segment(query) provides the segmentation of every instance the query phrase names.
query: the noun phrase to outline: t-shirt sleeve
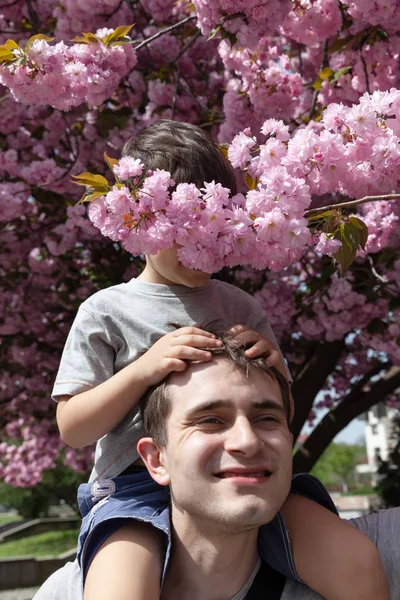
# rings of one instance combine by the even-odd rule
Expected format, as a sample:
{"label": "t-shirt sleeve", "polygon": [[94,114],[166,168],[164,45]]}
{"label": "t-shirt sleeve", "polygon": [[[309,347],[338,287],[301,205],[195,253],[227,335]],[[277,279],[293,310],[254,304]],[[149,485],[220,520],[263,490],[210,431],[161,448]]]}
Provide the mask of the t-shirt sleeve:
{"label": "t-shirt sleeve", "polygon": [[[386,575],[390,592],[390,600],[398,600],[400,596],[400,508],[393,508],[356,518],[348,521],[351,525],[366,534],[377,547]],[[288,579],[281,600],[323,600],[321,596],[312,591],[308,587]]]}
{"label": "t-shirt sleeve", "polygon": [[81,306],[74,321],[66,342],[52,393],[52,398],[57,401],[61,395],[75,395],[98,385],[111,377],[114,373],[115,351],[102,324],[98,322],[90,312]]}
{"label": "t-shirt sleeve", "polygon": [[400,599],[400,507],[380,511],[365,516],[349,520],[350,524],[367,535],[377,547],[387,578],[390,592],[390,599]]}

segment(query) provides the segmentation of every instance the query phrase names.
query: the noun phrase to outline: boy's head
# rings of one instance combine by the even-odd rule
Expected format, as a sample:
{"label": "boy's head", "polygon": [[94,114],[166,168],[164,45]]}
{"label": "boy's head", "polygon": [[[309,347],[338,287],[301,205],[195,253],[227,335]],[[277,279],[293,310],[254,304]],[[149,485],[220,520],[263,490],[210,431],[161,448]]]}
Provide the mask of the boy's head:
{"label": "boy's head", "polygon": [[199,188],[203,187],[204,183],[214,181],[230,189],[233,196],[237,193],[237,189],[234,171],[229,162],[218,148],[204,131],[198,127],[187,123],[169,120],[160,120],[127,141],[123,148],[122,155],[140,159],[144,165],[146,170],[162,169],[170,172],[176,183],[193,183]]}
{"label": "boy's head", "polygon": [[[198,188],[202,188],[205,182],[214,181],[230,189],[232,195],[237,194],[237,189],[234,171],[228,160],[202,129],[188,123],[169,120],[160,120],[127,141],[121,155],[140,159],[144,165],[145,171],[160,169],[169,171],[176,184],[183,183],[194,183]],[[178,284],[190,287],[198,287],[206,284],[210,277],[209,274],[183,266],[178,259],[176,248],[159,251],[156,255],[146,256],[146,267],[140,278],[154,283],[165,284]]]}

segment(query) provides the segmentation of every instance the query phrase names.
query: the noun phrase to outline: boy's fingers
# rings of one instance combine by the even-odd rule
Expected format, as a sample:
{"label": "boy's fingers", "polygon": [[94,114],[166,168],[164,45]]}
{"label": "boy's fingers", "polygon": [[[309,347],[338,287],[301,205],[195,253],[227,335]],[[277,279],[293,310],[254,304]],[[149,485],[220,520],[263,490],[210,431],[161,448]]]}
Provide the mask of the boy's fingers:
{"label": "boy's fingers", "polygon": [[256,343],[245,351],[245,355],[250,358],[252,358],[264,355],[268,355],[268,364],[273,365],[275,360],[271,361],[269,357],[277,351],[272,349],[268,344],[266,344],[264,340],[258,340]]}
{"label": "boy's fingers", "polygon": [[192,347],[205,348],[210,347],[214,348],[222,346],[222,341],[202,335],[198,334],[187,334],[176,337],[174,342],[174,346],[179,346],[183,345]]}
{"label": "boy's fingers", "polygon": [[183,361],[187,360],[192,361],[207,361],[211,359],[212,355],[211,353],[201,349],[189,346],[183,345],[179,345],[171,348],[170,350],[169,357]]}
{"label": "boy's fingers", "polygon": [[232,327],[227,331],[228,335],[232,336],[236,336],[246,331],[249,331],[248,327],[245,327],[247,326],[240,324],[238,324]]}
{"label": "boy's fingers", "polygon": [[215,335],[200,328],[200,327],[193,326],[189,326],[187,327],[183,327],[173,332],[174,336],[174,337],[178,337],[182,335],[201,335],[204,337],[206,337],[214,339]]}
{"label": "boy's fingers", "polygon": [[180,372],[186,370],[187,366],[187,363],[183,360],[170,358],[169,361],[168,365],[168,369],[171,373],[171,371]]}

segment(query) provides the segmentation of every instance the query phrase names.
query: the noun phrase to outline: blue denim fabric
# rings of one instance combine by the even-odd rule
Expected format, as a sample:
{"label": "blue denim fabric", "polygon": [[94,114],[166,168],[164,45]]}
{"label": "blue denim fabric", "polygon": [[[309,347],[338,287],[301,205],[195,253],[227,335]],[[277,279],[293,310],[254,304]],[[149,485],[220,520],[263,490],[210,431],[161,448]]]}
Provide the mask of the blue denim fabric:
{"label": "blue denim fabric", "polygon": [[[167,489],[157,484],[146,471],[141,472],[81,485],[78,491],[78,502],[83,518],[79,539],[77,557],[85,580],[86,574],[94,555],[108,537],[116,531],[130,519],[146,522],[161,530],[166,535],[166,559],[164,565],[164,572],[168,563],[170,544],[169,501]],[[274,569],[291,579],[301,581],[295,568],[288,533],[282,516],[279,512],[277,517],[270,523],[260,528],[258,544],[261,558]],[[299,474],[292,478],[291,491],[300,494],[313,500],[337,514],[336,508],[324,487],[315,477],[307,474]]]}
{"label": "blue denim fabric", "polygon": [[[303,583],[296,570],[287,529],[282,514],[278,513],[274,520],[260,528],[258,539],[258,547],[261,558],[270,566],[290,579]],[[291,492],[299,494],[312,500],[336,514],[338,514],[337,510],[332,500],[327,491],[320,481],[312,475],[306,474],[297,474],[292,477],[291,488]]]}

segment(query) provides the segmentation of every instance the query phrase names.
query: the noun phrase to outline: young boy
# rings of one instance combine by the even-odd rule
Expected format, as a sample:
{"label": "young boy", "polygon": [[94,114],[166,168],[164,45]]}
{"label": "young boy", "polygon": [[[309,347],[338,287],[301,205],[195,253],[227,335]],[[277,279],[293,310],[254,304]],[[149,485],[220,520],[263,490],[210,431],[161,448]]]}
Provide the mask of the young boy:
{"label": "young boy", "polygon": [[[270,363],[283,365],[274,336],[265,314],[255,299],[238,288],[211,278],[208,274],[185,267],[178,261],[175,247],[146,258],[146,267],[137,279],[97,292],[82,304],[67,340],[52,396],[58,401],[57,418],[62,438],[73,447],[85,446],[97,440],[95,465],[88,484],[80,489],[80,507],[84,516],[78,552],[83,577],[85,600],[108,598],[115,600],[155,600],[159,598],[164,554],[161,535],[151,525],[153,516],[167,501],[164,490],[157,486],[139,463],[136,444],[142,433],[142,423],[137,404],[147,388],[163,380],[170,372],[184,370],[188,361],[208,361],[211,357],[206,348],[219,346],[218,340],[197,325],[214,322],[221,329],[231,329],[238,341],[248,346],[247,354],[251,357],[265,355]],[[260,535],[260,551],[271,565],[290,577],[298,578],[330,600],[389,599],[386,582],[376,549],[368,539],[320,505],[330,507],[329,500],[310,477],[294,478],[293,490],[300,493],[290,495],[283,511],[293,547],[294,563],[287,531],[280,516]],[[146,170],[159,168],[169,171],[176,183],[187,182],[202,187],[204,182],[213,180],[236,192],[235,176],[227,160],[201,129],[188,124],[170,121],[159,121],[125,145],[123,154],[141,159]],[[109,568],[104,570],[104,555],[109,562]],[[122,566],[128,562],[132,566],[129,572]],[[321,504],[305,499],[307,495]]]}

